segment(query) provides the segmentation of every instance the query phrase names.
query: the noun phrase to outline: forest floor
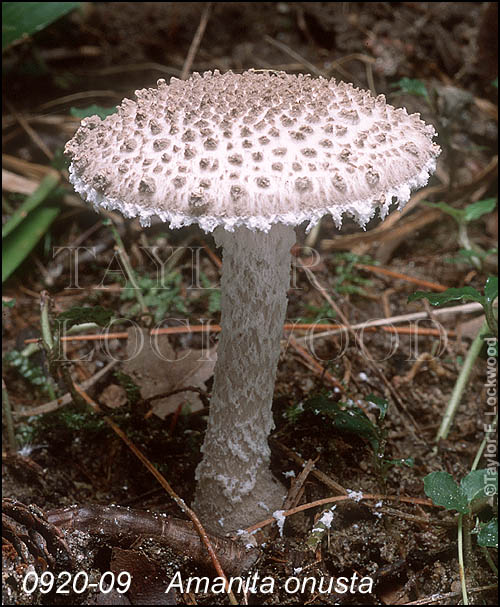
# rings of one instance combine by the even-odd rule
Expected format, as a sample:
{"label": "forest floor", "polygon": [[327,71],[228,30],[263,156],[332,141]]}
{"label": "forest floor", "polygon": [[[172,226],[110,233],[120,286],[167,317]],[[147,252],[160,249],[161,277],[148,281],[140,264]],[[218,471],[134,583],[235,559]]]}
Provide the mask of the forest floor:
{"label": "forest floor", "polygon": [[[112,108],[139,88],[154,86],[158,78],[180,77],[185,71],[266,69],[333,77],[386,96],[389,103],[418,113],[436,129],[442,151],[436,173],[425,188],[414,194],[405,213],[392,213],[386,221],[374,220],[365,233],[348,220],[340,234],[326,217],[312,239],[299,229],[287,315],[287,323],[350,324],[350,331],[325,336],[306,330],[285,331],[274,397],[275,429],[270,440],[273,472],[289,490],[289,507],[312,505],[287,516],[282,530],[265,520],[255,536],[260,558],[250,571],[275,582],[270,594],[264,586],[237,598],[240,604],[343,604],[348,605],[459,604],[462,598],[457,547],[457,513],[434,505],[424,492],[424,477],[435,471],[447,471],[458,482],[468,474],[484,438],[489,412],[486,393],[486,357],[478,357],[448,436],[435,445],[435,436],[467,352],[483,321],[479,305],[442,314],[424,300],[408,303],[408,296],[417,290],[442,292],[448,287],[472,287],[482,293],[488,277],[496,275],[497,211],[493,208],[467,224],[467,238],[485,254],[470,254],[453,216],[426,204],[444,202],[458,210],[497,197],[497,3],[451,2],[330,2],[88,3],[3,53],[3,224],[49,174],[59,180],[47,201],[61,211],[3,285],[3,378],[15,428],[11,436],[4,418],[3,489],[4,511],[15,524],[4,537],[3,604],[229,604],[225,593],[163,592],[177,571],[184,578],[214,574],[191,540],[181,547],[148,534],[144,510],[186,518],[129,447],[131,441],[188,504],[192,501],[211,388],[217,334],[182,330],[186,325],[219,324],[219,252],[210,236],[193,227],[173,231],[158,223],[147,229],[110,212],[106,222],[77,197],[67,180],[62,150],[79,125],[78,110]],[[93,581],[106,571],[131,570],[135,581],[126,595],[89,592],[80,594],[26,593],[21,586],[28,570],[68,568],[64,548]],[[41,310],[49,311],[52,332],[69,309],[87,323],[112,310],[114,339],[92,340],[95,328],[84,331],[86,339],[65,342],[66,366],[49,363],[43,349],[25,349],[42,336]],[[158,338],[177,360],[152,367],[150,349],[130,362],[131,326],[145,327],[145,317],[132,291],[126,288],[116,234],[121,238],[140,285],[151,325],[182,329]],[[470,604],[496,604],[495,576],[491,567],[497,551],[480,548],[467,530],[466,573]],[[309,580],[302,591],[293,591],[292,578],[321,580],[358,575],[374,580],[369,592],[322,592]],[[60,537],[61,507],[96,507],[86,531],[68,530]],[[106,513],[97,506],[129,506],[125,522],[136,534],[99,534]],[[155,265],[144,251],[153,245],[167,261],[166,290],[155,289]],[[68,376],[84,388],[84,401],[58,400],[68,392]],[[331,526],[319,534],[311,530],[335,504]],[[383,318],[386,326],[359,331],[356,325]],[[59,247],[82,246],[78,262]],[[353,410],[358,423],[346,427],[341,414]],[[237,551],[227,570],[239,571],[243,555]],[[127,436],[128,444],[113,430],[110,420]],[[200,23],[207,27],[196,44]],[[311,504],[335,496],[330,504]],[[199,276],[193,284],[193,262]]]}

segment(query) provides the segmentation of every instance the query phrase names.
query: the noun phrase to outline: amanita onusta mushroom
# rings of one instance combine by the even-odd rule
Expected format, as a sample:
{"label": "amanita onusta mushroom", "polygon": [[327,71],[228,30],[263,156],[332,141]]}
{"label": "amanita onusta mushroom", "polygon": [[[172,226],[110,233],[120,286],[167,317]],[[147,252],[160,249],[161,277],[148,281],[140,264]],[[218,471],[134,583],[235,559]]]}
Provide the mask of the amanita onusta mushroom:
{"label": "amanita onusta mushroom", "polygon": [[295,241],[294,226],[306,221],[310,226],[329,213],[340,228],[344,212],[364,226],[378,208],[383,219],[394,200],[402,207],[408,200],[411,190],[426,184],[441,149],[431,141],[436,132],[418,116],[388,105],[383,95],[374,98],[370,93],[336,81],[306,76],[248,71],[242,74],[209,72],[184,80],[158,81],[158,87],[136,91],[137,101],[125,99],[114,114],[102,121],[96,116],[84,120],[65,150],[73,158],[69,175],[77,192],[98,207],[117,210],[148,225],[155,215],[174,228],[196,223],[205,231],[214,231],[215,242],[224,249],[221,285],[222,328],[202,460],[195,474],[198,482],[194,506],[211,529],[230,531],[255,522],[280,507],[285,491],[269,470],[270,452],[267,441],[273,422],[271,407],[290,277],[290,250]]}

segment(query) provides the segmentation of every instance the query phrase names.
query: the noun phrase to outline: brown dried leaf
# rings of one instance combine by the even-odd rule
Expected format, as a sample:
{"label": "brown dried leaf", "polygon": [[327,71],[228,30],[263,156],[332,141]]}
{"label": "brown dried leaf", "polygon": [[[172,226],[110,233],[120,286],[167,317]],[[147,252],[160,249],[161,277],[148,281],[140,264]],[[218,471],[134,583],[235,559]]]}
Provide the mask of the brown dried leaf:
{"label": "brown dried leaf", "polygon": [[102,392],[99,398],[99,402],[104,405],[110,408],[118,408],[126,404],[128,400],[126,390],[122,386],[115,384],[109,384]]}
{"label": "brown dried leaf", "polygon": [[[213,374],[216,359],[215,348],[205,351],[191,349],[175,352],[168,340],[168,336],[162,335],[150,337],[147,331],[130,328],[127,346],[127,356],[129,360],[124,363],[124,371],[131,376],[140,389],[141,397],[145,399],[161,393],[171,392],[187,387],[206,388],[205,383]],[[186,391],[155,401],[153,407],[153,412],[162,419],[176,411],[180,404],[188,404],[193,412],[201,409],[203,405],[198,395],[191,391]]]}
{"label": "brown dried leaf", "polygon": [[28,195],[32,194],[37,188],[39,186],[39,182],[18,175],[6,169],[2,169],[2,191],[13,192]]}
{"label": "brown dried leaf", "polygon": [[142,553],[136,550],[127,550],[116,547],[113,550],[111,560],[111,571],[118,576],[121,572],[126,571],[131,575],[132,582],[129,590],[127,594],[130,600],[133,605],[175,605],[176,603],[174,591],[165,592],[165,588],[166,582],[158,565],[148,558]]}
{"label": "brown dried leaf", "polygon": [[475,338],[479,332],[480,328],[483,326],[485,319],[485,315],[480,316],[472,319],[462,323],[461,326],[461,332],[462,336],[467,337],[471,339]]}

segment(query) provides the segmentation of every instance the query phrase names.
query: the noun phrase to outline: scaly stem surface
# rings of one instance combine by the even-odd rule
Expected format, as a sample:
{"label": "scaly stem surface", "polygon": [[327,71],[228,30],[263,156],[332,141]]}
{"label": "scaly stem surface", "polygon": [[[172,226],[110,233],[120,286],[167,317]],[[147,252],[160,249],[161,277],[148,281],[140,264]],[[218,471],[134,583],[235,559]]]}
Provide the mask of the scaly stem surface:
{"label": "scaly stem surface", "polygon": [[264,515],[279,508],[285,493],[284,489],[274,478],[269,468],[270,452],[267,439],[273,427],[272,400],[281,339],[287,304],[287,292],[290,282],[291,257],[290,250],[295,242],[295,233],[293,228],[277,223],[268,233],[251,231],[242,227],[229,232],[220,227],[215,233],[216,244],[223,247],[223,262],[221,284],[222,333],[219,341],[207,432],[202,448],[203,458],[196,472],[198,484],[193,509],[200,514],[205,525],[216,531],[232,531],[255,523]]}

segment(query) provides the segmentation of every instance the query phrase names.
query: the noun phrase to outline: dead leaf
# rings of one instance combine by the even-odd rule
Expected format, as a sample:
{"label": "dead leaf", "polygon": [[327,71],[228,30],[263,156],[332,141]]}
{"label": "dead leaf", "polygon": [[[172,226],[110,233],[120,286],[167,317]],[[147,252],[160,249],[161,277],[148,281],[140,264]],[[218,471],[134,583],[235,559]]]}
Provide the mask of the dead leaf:
{"label": "dead leaf", "polygon": [[99,398],[99,402],[104,405],[110,408],[118,408],[126,404],[128,400],[126,390],[122,386],[115,384],[110,384],[103,390]]}
{"label": "dead leaf", "polygon": [[468,321],[461,323],[461,332],[462,336],[467,337],[473,340],[477,335],[485,320],[485,316],[483,315],[478,317],[477,317]]}
{"label": "dead leaf", "polygon": [[[134,382],[139,386],[142,398],[146,399],[157,394],[170,392],[187,387],[206,388],[205,383],[213,374],[216,358],[215,348],[207,350],[195,350],[189,349],[175,352],[168,340],[168,336],[164,335],[150,336],[147,330],[140,330],[133,327],[129,331],[129,336],[127,344],[127,356],[130,360],[124,363],[124,371],[133,378]],[[187,390],[153,402],[153,412],[162,419],[176,411],[179,405],[188,404],[193,412],[202,409],[203,405],[198,394]]]}
{"label": "dead leaf", "polygon": [[13,192],[28,195],[32,194],[37,188],[39,186],[39,182],[23,177],[12,172],[2,168],[2,191]]}
{"label": "dead leaf", "polygon": [[132,581],[127,595],[133,605],[176,605],[175,592],[172,590],[165,594],[165,589],[167,582],[163,575],[161,570],[158,565],[139,551],[135,550],[125,550],[114,546],[112,554],[110,570],[117,576],[124,571],[128,572],[131,576]]}

